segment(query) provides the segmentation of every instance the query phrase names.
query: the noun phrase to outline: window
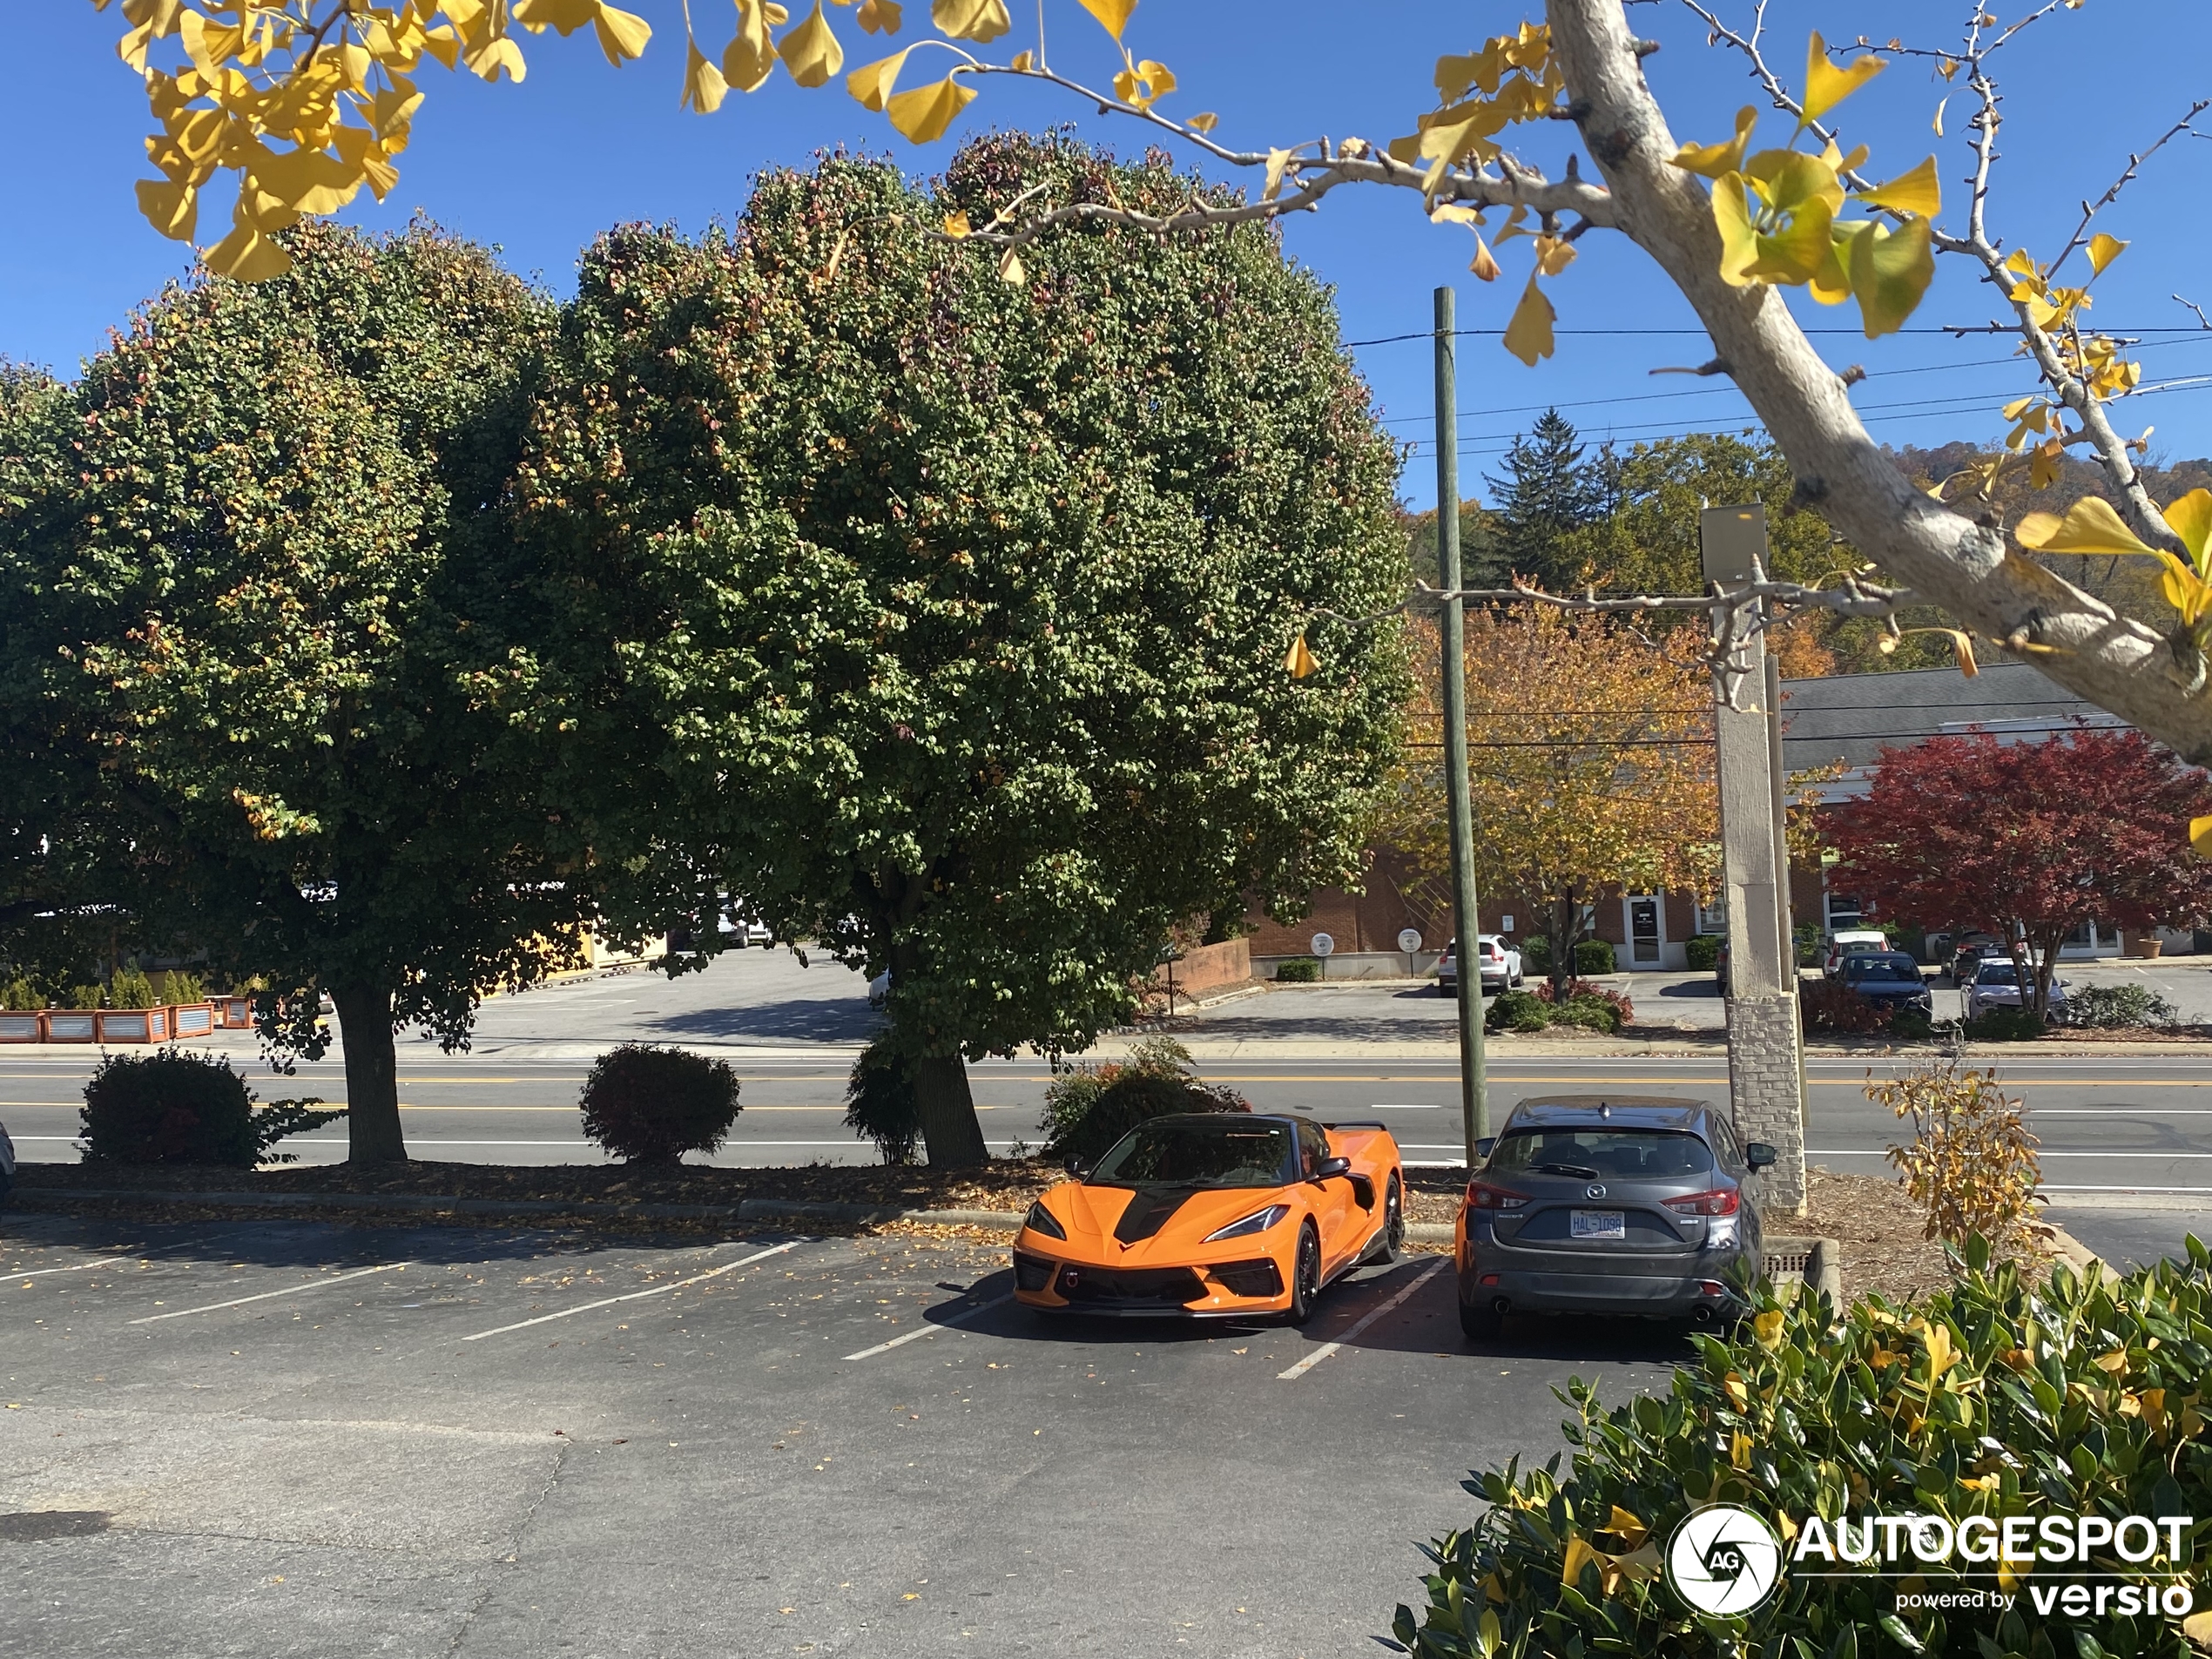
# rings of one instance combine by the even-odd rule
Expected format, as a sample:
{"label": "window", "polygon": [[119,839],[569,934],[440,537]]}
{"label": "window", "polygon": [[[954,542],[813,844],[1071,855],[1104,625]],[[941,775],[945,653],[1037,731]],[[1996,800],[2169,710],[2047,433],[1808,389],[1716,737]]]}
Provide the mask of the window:
{"label": "window", "polygon": [[1562,1175],[1576,1178],[1668,1177],[1707,1173],[1712,1167],[1711,1151],[1702,1140],[1685,1133],[1638,1130],[1586,1129],[1534,1129],[1509,1133],[1494,1150],[1487,1169],[1493,1174],[1509,1175],[1526,1173]]}
{"label": "window", "polygon": [[1175,1185],[1199,1188],[1274,1187],[1290,1179],[1294,1139],[1289,1124],[1235,1112],[1200,1116],[1181,1116],[1155,1119],[1140,1125],[1108,1151],[1089,1179],[1095,1184],[1137,1187]]}
{"label": "window", "polygon": [[1316,1123],[1300,1118],[1296,1124],[1300,1158],[1302,1177],[1309,1178],[1315,1173],[1321,1161],[1331,1156],[1325,1134]]}
{"label": "window", "polygon": [[1861,902],[1856,896],[1827,892],[1824,894],[1826,929],[1831,934],[1843,930],[1858,928],[1864,921]]}

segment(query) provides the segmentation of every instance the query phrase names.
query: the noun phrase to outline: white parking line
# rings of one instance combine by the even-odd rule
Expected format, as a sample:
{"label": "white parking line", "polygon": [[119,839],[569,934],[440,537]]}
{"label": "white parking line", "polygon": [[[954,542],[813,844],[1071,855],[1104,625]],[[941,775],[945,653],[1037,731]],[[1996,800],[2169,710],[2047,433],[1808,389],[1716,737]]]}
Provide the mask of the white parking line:
{"label": "white parking line", "polygon": [[27,1282],[37,1278],[92,1269],[134,1259],[128,1256],[116,1256],[62,1267],[23,1270],[5,1276],[11,1278],[21,1278]]}
{"label": "white parking line", "polygon": [[174,1311],[131,1320],[127,1323],[133,1325],[230,1308],[261,1300],[293,1295],[393,1271],[402,1271],[411,1263],[391,1264],[281,1289],[200,1306]]}
{"label": "white parking line", "polygon": [[715,1278],[796,1247],[802,1240],[792,1240],[738,1260],[671,1284],[603,1299],[467,1336],[460,1339],[471,1342],[636,1299],[660,1295]]}
{"label": "white parking line", "polygon": [[1278,1380],[1296,1380],[1327,1357],[1338,1352],[1344,1344],[1355,1339],[1374,1322],[1399,1305],[1447,1264],[1440,1259],[1432,1264],[1394,1295],[1358,1320],[1337,1339],[1325,1344],[1287,1369],[1278,1373]]}
{"label": "white parking line", "polygon": [[1372,1110],[1402,1110],[1445,1109],[1441,1106],[1433,1103],[1374,1103],[1366,1109]]}
{"label": "white parking line", "polygon": [[[2055,1158],[2111,1158],[2115,1159],[2170,1160],[2212,1158],[2212,1151],[2182,1151],[2155,1149],[2131,1151],[2067,1150],[2040,1148],[2036,1156],[2042,1160]],[[1887,1150],[1826,1150],[1807,1149],[1806,1157],[1888,1157]]]}
{"label": "white parking line", "polygon": [[849,1361],[866,1359],[941,1330],[957,1325],[989,1310],[1013,1299],[1012,1292],[1008,1292],[942,1320],[926,1323],[914,1330],[880,1344],[845,1357]]}

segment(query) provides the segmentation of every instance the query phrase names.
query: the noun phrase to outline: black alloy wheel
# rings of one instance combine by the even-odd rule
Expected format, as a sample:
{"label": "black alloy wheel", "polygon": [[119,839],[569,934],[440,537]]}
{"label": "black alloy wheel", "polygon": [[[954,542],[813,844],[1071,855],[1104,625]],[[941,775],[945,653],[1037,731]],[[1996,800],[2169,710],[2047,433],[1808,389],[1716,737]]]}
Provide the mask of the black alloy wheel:
{"label": "black alloy wheel", "polygon": [[1287,1322],[1294,1326],[1305,1325],[1314,1314],[1321,1288],[1321,1255],[1318,1234],[1310,1222],[1302,1229],[1295,1263],[1291,1305],[1287,1312]]}
{"label": "black alloy wheel", "polygon": [[1375,1259],[1383,1263],[1395,1262],[1402,1253],[1406,1238],[1406,1228],[1400,1179],[1394,1172],[1389,1179],[1385,1199],[1385,1218],[1379,1244]]}

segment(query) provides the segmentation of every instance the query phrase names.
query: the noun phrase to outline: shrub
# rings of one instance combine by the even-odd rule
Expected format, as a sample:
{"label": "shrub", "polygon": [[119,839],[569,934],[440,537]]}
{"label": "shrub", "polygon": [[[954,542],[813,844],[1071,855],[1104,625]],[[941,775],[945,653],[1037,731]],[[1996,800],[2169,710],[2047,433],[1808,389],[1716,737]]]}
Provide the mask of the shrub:
{"label": "shrub", "polygon": [[1578,941],[1574,949],[1575,972],[1579,976],[1615,974],[1618,970],[1614,947],[1609,941],[1592,939]]}
{"label": "shrub", "polygon": [[111,1005],[105,1002],[105,988],[96,983],[69,986],[65,991],[64,999],[57,1006],[74,1010],[91,1010]]}
{"label": "shrub", "polygon": [[41,1010],[48,1006],[46,997],[28,977],[19,974],[0,982],[0,1010],[29,1012]]}
{"label": "shrub", "polygon": [[185,1005],[206,1001],[207,994],[204,980],[199,975],[179,970],[170,970],[160,975],[155,991],[159,1003],[166,1005]]}
{"label": "shrub", "polygon": [[664,1165],[678,1163],[685,1151],[711,1152],[721,1146],[738,1113],[739,1082],[726,1062],[671,1048],[631,1043],[609,1050],[595,1062],[581,1091],[586,1138],[625,1162]]}
{"label": "shrub", "polygon": [[[1566,1010],[1578,1001],[1595,1001],[1603,1003],[1611,1012],[1601,1028],[1617,1031],[1634,1019],[1633,1002],[1628,995],[1610,990],[1578,977],[1568,981],[1566,988],[1566,1001],[1556,1018],[1568,1018]],[[1536,995],[1548,1004],[1553,1001],[1553,988],[1547,982],[1538,987]],[[1590,1019],[1573,1019],[1572,1023],[1588,1024]]]}
{"label": "shrub", "polygon": [[1963,1023],[1964,1035],[1973,1040],[1993,1042],[2030,1041],[2040,1038],[2045,1033],[2045,1023],[2029,1009],[2000,1006],[1987,1009],[1979,1018]]}
{"label": "shrub", "polygon": [[[2112,1282],[2061,1269],[2035,1284],[2013,1263],[1993,1268],[1985,1242],[1968,1244],[1959,1281],[1907,1312],[1872,1299],[1837,1313],[1817,1294],[1784,1307],[1764,1287],[1735,1340],[1696,1338],[1696,1361],[1675,1369],[1669,1391],[1606,1411],[1590,1384],[1568,1385],[1570,1466],[1492,1471],[1464,1484],[1486,1508],[1469,1527],[1433,1542],[1424,1608],[1398,1608],[1395,1644],[1426,1659],[1527,1659],[1541,1655],[1796,1656],[1889,1654],[2056,1656],[2135,1655],[2182,1659],[2188,1649],[2170,1621],[2104,1612],[2039,1628],[2028,1590],[2073,1570],[2040,1568],[2006,1611],[1893,1610],[1898,1579],[1870,1574],[1822,1579],[1792,1572],[1764,1605],[1736,1616],[1691,1615],[1660,1575],[1661,1551],[1689,1511],[1715,1501],[1751,1508],[1786,1537],[1810,1519],[1920,1514],[2026,1519],[2033,1535],[2046,1517],[2212,1514],[2212,1461],[2198,1396],[2212,1353],[2212,1255],[2192,1238],[2188,1264],[2164,1262]],[[1956,1559],[1907,1567],[1932,1594],[1978,1588],[1957,1574],[1984,1570]],[[2106,1549],[2094,1567],[2143,1584],[2169,1578],[2173,1563],[2122,1561]]]}
{"label": "shrub", "polygon": [[874,1143],[887,1165],[912,1164],[921,1139],[920,1123],[910,1073],[905,1057],[892,1048],[887,1036],[879,1036],[864,1049],[853,1067],[848,1081],[845,1126]]}
{"label": "shrub", "polygon": [[1711,972],[1716,968],[1720,947],[1724,942],[1722,936],[1715,934],[1696,934],[1685,941],[1686,965],[1691,971]]}
{"label": "shrub", "polygon": [[1533,1032],[1546,1028],[1551,1022],[1552,1009],[1547,1000],[1537,995],[1521,990],[1505,990],[1491,1000],[1485,1013],[1485,1027],[1491,1031]]}
{"label": "shrub", "polygon": [[1840,981],[1824,980],[1800,986],[1799,996],[1803,1027],[1807,1033],[1866,1034],[1887,1029],[1895,1012],[1893,1008],[1865,997]]}
{"label": "shrub", "polygon": [[1540,935],[1527,939],[1521,946],[1524,974],[1532,977],[1544,976],[1549,974],[1550,950],[1548,939]]}
{"label": "shrub", "polygon": [[85,1163],[222,1164],[247,1169],[264,1162],[291,1163],[291,1155],[271,1157],[270,1148],[289,1135],[321,1126],[346,1116],[343,1109],[325,1109],[315,1100],[284,1100],[256,1110],[251,1089],[226,1058],[164,1049],[146,1055],[114,1055],[105,1058],[85,1085],[80,1116],[80,1155]]}
{"label": "shrub", "polygon": [[1232,1090],[1201,1084],[1189,1071],[1190,1052],[1171,1038],[1150,1037],[1134,1044],[1129,1062],[1074,1068],[1055,1078],[1047,1089],[1045,1115],[1040,1127],[1047,1134],[1046,1156],[1093,1163],[1137,1123],[1157,1116],[1190,1112],[1250,1111],[1250,1103]]}
{"label": "shrub", "polygon": [[2125,984],[2112,986],[2087,986],[2068,991],[2067,1015],[2074,1023],[2086,1027],[2109,1028],[2169,1027],[2179,1022],[2179,1011],[2168,1000],[2141,985]]}
{"label": "shrub", "polygon": [[1310,957],[1285,959],[1277,965],[1274,978],[1281,982],[1316,982],[1321,979],[1322,964],[1319,959]]}
{"label": "shrub", "polygon": [[158,1000],[152,980],[144,973],[133,966],[116,970],[109,983],[105,1006],[113,1008],[145,1008],[158,1006]]}
{"label": "shrub", "polygon": [[2005,1250],[2018,1248],[2046,1232],[2030,1224],[2040,1175],[2037,1138],[2028,1131],[2020,1112],[2021,1100],[2007,1098],[1997,1086],[1994,1071],[1959,1070],[1955,1059],[1946,1059],[1865,1087],[1867,1097],[1912,1123],[1916,1135],[1910,1147],[1890,1146],[1886,1159],[1904,1174],[1908,1194],[1928,1214],[1923,1236],[1959,1246],[1976,1235]]}
{"label": "shrub", "polygon": [[1934,1035],[1934,1023],[1930,1015],[1918,1008],[1905,1008],[1894,1010],[1888,1028],[1891,1037],[1904,1040],[1925,1040]]}
{"label": "shrub", "polygon": [[1554,1024],[1568,1024],[1609,1034],[1619,1034],[1626,1022],[1616,1001],[1595,995],[1572,995],[1554,1009],[1553,1017]]}

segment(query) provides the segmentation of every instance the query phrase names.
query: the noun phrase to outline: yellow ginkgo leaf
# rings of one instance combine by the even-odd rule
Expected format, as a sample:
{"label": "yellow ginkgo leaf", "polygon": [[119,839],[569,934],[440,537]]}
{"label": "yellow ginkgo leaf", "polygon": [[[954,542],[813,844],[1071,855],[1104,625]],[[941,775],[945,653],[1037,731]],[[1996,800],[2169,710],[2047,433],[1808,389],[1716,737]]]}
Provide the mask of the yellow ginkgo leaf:
{"label": "yellow ginkgo leaf", "polygon": [[1855,195],[1855,200],[1931,219],[1940,210],[1940,187],[1932,155],[1905,174]]}
{"label": "yellow ginkgo leaf", "polygon": [[2094,272],[2100,275],[2129,244],[2104,233],[2098,233],[2087,246],[2086,253]]}
{"label": "yellow ginkgo leaf", "polygon": [[1948,99],[1947,96],[1939,100],[1933,115],[1932,125],[1934,135],[1939,138],[1945,135],[1944,119],[1945,112]]}
{"label": "yellow ginkgo leaf", "polygon": [[287,252],[240,215],[231,233],[201,256],[210,271],[245,283],[257,283],[281,276],[290,270],[293,260]]}
{"label": "yellow ginkgo leaf", "polygon": [[1554,354],[1554,327],[1556,314],[1548,297],[1543,294],[1533,273],[1502,338],[1504,347],[1530,368]]}
{"label": "yellow ginkgo leaf", "polygon": [[1004,0],[933,0],[932,17],[935,27],[947,37],[987,43],[1008,32],[1011,24]]}
{"label": "yellow ginkgo leaf", "polygon": [[1608,1523],[1602,1530],[1620,1537],[1632,1551],[1649,1535],[1649,1528],[1635,1514],[1617,1505],[1611,1506]]}
{"label": "yellow ginkgo leaf", "polygon": [[866,64],[849,74],[845,80],[848,93],[871,111],[881,112],[893,91],[899,74],[912,47],[887,57]]}
{"label": "yellow ginkgo leaf", "polygon": [[1136,0],[1079,0],[1083,8],[1100,22],[1118,44],[1121,39],[1128,21],[1136,8]]}
{"label": "yellow ginkgo leaf", "polygon": [[1293,642],[1285,660],[1284,668],[1294,679],[1305,679],[1318,671],[1319,664],[1308,647],[1305,633],[1301,631]]}
{"label": "yellow ginkgo leaf", "polygon": [[[2212,859],[2212,815],[2193,818],[2189,829],[2190,840],[2193,851],[2201,858]],[[2212,1615],[2199,1615],[2211,1622]]]}
{"label": "yellow ginkgo leaf", "polygon": [[2023,516],[2014,533],[2021,546],[2038,551],[2101,555],[2153,554],[2156,552],[2129,529],[2112,506],[2100,496],[2084,496],[2071,507],[2062,520],[2048,512],[2034,512]]}
{"label": "yellow ginkgo leaf", "polygon": [[1762,1346],[1772,1351],[1778,1346],[1782,1330],[1785,1320],[1785,1314],[1780,1309],[1771,1309],[1756,1316],[1752,1322],[1756,1339]]}
{"label": "yellow ginkgo leaf", "polygon": [[1933,278],[1933,259],[1929,221],[1917,218],[1893,231],[1876,224],[1852,239],[1848,266],[1852,291],[1859,301],[1865,334],[1869,339],[1896,332],[1914,311]]}
{"label": "yellow ginkgo leaf", "polygon": [[1475,235],[1476,248],[1469,270],[1484,282],[1494,281],[1501,273],[1501,267],[1478,231]]}
{"label": "yellow ginkgo leaf", "polygon": [[1744,105],[1737,115],[1735,136],[1730,141],[1708,145],[1684,145],[1670,162],[1673,166],[1714,179],[1740,170],[1748,143],[1757,118],[1756,106]]}
{"label": "yellow ginkgo leaf", "polygon": [[2167,505],[2161,513],[2170,529],[2182,541],[2199,572],[2212,576],[2212,491],[2200,486]]}
{"label": "yellow ginkgo leaf", "polygon": [[727,93],[728,84],[723,74],[698,49],[695,41],[687,41],[687,58],[686,71],[679,106],[691,109],[700,113],[711,113],[717,110]]}
{"label": "yellow ginkgo leaf", "polygon": [[1138,110],[1149,110],[1153,103],[1173,90],[1177,83],[1174,76],[1163,64],[1147,59],[1130,64],[1114,77],[1113,85],[1116,95],[1125,103]]}
{"label": "yellow ginkgo leaf", "polygon": [[1561,1576],[1562,1585],[1570,1588],[1577,1586],[1583,1567],[1594,1563],[1602,1565],[1602,1557],[1579,1534],[1570,1534],[1564,1554]]}
{"label": "yellow ginkgo leaf", "polygon": [[997,272],[1001,280],[1010,286],[1018,287],[1026,285],[1027,271],[1015,247],[1009,246],[1003,250],[997,264]]}
{"label": "yellow ginkgo leaf", "polygon": [[499,36],[486,38],[465,53],[464,60],[471,71],[488,82],[496,83],[502,71],[516,84],[526,78],[526,64],[518,45],[509,37]]}
{"label": "yellow ginkgo leaf", "polygon": [[134,189],[141,212],[160,233],[175,240],[192,241],[196,226],[197,189],[188,184],[165,179],[138,181]]}
{"label": "yellow ginkgo leaf", "polygon": [[1273,201],[1279,194],[1285,173],[1293,153],[1291,149],[1271,148],[1265,166],[1263,191],[1263,201]]}
{"label": "yellow ginkgo leaf", "polygon": [[942,137],[952,121],[977,94],[954,75],[948,75],[942,80],[912,91],[892,94],[883,106],[893,125],[912,143],[928,143]]}
{"label": "yellow ginkgo leaf", "polygon": [[1730,286],[1740,287],[1752,286],[1758,280],[1750,273],[1759,256],[1758,239],[1754,224],[1748,182],[1740,172],[1729,172],[1716,180],[1711,194],[1711,210],[1723,246],[1719,273]]}
{"label": "yellow ginkgo leaf", "polygon": [[1828,59],[1826,45],[1817,30],[1810,36],[1807,71],[1800,126],[1817,120],[1886,67],[1886,61],[1869,55],[1857,58],[1840,69]]}
{"label": "yellow ginkgo leaf", "polygon": [[861,0],[855,19],[864,32],[891,34],[898,32],[902,25],[902,7],[894,0]]}
{"label": "yellow ginkgo leaf", "polygon": [[946,235],[956,239],[968,238],[972,233],[971,222],[965,209],[948,212],[943,218],[943,229]]}
{"label": "yellow ginkgo leaf", "polygon": [[[779,60],[770,31],[771,21],[767,8],[758,0],[738,0],[738,30],[724,52],[720,66],[728,85],[745,92],[752,92],[766,82]],[[887,62],[894,67],[904,57],[903,52]],[[880,100],[868,107],[880,110]]]}
{"label": "yellow ginkgo leaf", "polygon": [[595,32],[604,56],[611,64],[619,67],[624,62],[641,57],[653,33],[648,21],[636,14],[601,3],[593,19]]}
{"label": "yellow ginkgo leaf", "polygon": [[842,66],[843,51],[823,14],[820,0],[817,0],[813,9],[803,22],[787,32],[777,48],[779,56],[799,85],[809,88],[822,86]]}
{"label": "yellow ginkgo leaf", "polygon": [[1202,133],[1211,133],[1217,126],[1218,118],[1215,112],[1205,111],[1190,116],[1184,124],[1193,131]]}
{"label": "yellow ginkgo leaf", "polygon": [[317,151],[296,150],[285,153],[263,152],[250,166],[247,176],[248,185],[297,213],[316,215],[332,213],[350,202],[362,182],[359,174],[339,160]]}

